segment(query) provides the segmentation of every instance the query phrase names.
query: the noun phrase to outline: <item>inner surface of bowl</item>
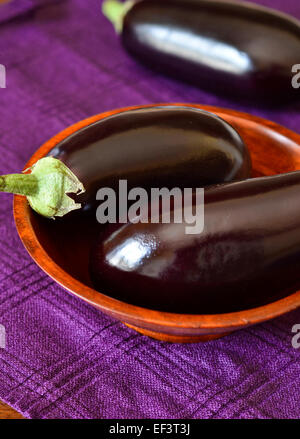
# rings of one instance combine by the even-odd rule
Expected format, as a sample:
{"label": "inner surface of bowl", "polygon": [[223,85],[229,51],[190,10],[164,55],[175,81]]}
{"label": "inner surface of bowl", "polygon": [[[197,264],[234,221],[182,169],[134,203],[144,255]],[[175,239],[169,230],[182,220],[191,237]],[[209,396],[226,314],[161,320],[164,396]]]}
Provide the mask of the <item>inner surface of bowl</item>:
{"label": "inner surface of bowl", "polygon": [[[27,236],[24,240],[24,228],[20,220],[16,219],[17,228],[25,245],[38,264],[61,284],[72,291],[72,279],[77,281],[93,290],[88,270],[89,252],[100,226],[94,217],[86,217],[76,216],[72,218],[53,221],[40,217],[27,207],[23,197],[16,197],[15,207],[19,203],[23,203],[22,209],[28,217],[28,223],[31,230],[29,235],[34,237],[48,258],[46,263],[37,259]],[[227,121],[238,131],[249,149],[253,164],[253,176],[271,175],[288,172],[300,169],[300,136],[270,122],[237,112],[204,106],[194,106],[213,112]],[[131,324],[136,324],[145,320],[145,314],[137,307],[130,307],[122,311],[122,302],[115,301],[105,302],[105,291],[86,294],[79,288],[77,282],[77,289],[74,293],[103,310]],[[233,327],[238,327],[266,319],[291,309],[300,304],[300,293],[297,293],[297,302],[288,300],[277,307],[265,308],[265,314],[253,310],[252,314],[247,311],[239,313],[233,313],[231,318],[224,317],[224,321],[231,320]],[[81,136],[80,129],[111,114],[105,113],[94,117],[73,126],[61,133],[41,147],[29,162],[29,166],[43,156],[47,155],[61,141],[71,135],[78,135],[82,143],[85,139]],[[195,316],[190,316],[187,326],[191,326],[191,331],[195,333],[205,320],[197,320]],[[64,277],[49,267],[49,259],[55,263],[69,279],[65,282]],[[174,317],[169,316],[167,325],[175,327],[181,323]],[[150,320],[160,319],[160,313],[152,311]],[[148,329],[166,330],[161,328],[145,324]],[[222,317],[221,314],[218,318],[218,324],[222,329]],[[209,324],[212,328],[214,325],[210,320]],[[236,314],[236,321],[232,318]]]}

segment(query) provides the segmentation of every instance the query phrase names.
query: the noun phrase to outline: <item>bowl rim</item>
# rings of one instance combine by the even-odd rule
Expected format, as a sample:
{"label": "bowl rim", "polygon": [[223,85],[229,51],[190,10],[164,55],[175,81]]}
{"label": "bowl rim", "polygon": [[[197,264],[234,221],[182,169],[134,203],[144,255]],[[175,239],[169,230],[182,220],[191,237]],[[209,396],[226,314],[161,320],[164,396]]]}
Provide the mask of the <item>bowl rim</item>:
{"label": "bowl rim", "polygon": [[[101,310],[122,320],[135,324],[155,326],[166,330],[170,328],[214,330],[215,332],[228,331],[258,323],[274,318],[293,310],[300,306],[300,290],[284,298],[262,306],[242,311],[220,314],[183,314],[164,312],[141,307],[115,299],[93,289],[74,278],[51,259],[40,243],[31,224],[29,214],[30,208],[25,196],[14,195],[13,210],[16,227],[20,238],[28,253],[40,268],[56,282],[69,292]],[[37,160],[43,157],[60,142],[74,133],[87,126],[112,115],[131,110],[142,108],[148,108],[160,106],[179,106],[192,107],[211,112],[220,117],[224,115],[241,117],[255,124],[262,125],[287,137],[300,146],[300,135],[278,124],[265,119],[242,112],[213,106],[188,103],[157,103],[159,104],[142,105],[119,108],[112,111],[108,111],[92,116],[73,124],[46,141],[31,157],[23,169],[26,169],[33,165]]]}

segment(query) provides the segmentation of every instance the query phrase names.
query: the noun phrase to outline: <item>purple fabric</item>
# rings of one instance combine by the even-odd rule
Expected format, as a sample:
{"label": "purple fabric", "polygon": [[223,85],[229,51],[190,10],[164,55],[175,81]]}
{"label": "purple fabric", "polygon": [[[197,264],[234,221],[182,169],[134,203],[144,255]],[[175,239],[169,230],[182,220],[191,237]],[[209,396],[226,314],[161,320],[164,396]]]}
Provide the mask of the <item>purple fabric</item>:
{"label": "purple fabric", "polygon": [[[0,218],[0,323],[6,327],[7,349],[0,349],[0,398],[29,418],[300,418],[300,351],[291,347],[292,326],[300,323],[300,310],[264,324],[241,331],[219,340],[203,344],[183,345],[163,343],[138,334],[67,293],[38,268],[25,251],[17,235],[12,216],[12,196],[1,195]],[[141,66],[131,59],[122,48],[111,26],[101,15],[100,0],[80,0],[50,1],[17,0],[0,7],[0,63],[5,65],[7,73],[7,89],[0,89],[0,153],[1,174],[20,171],[29,157],[44,141],[74,122],[103,111],[128,105],[178,101],[203,103],[238,109],[276,121],[296,131],[300,131],[300,106],[296,105],[289,109],[267,111],[256,106],[238,105],[184,84],[160,76]],[[261,4],[272,6],[292,14],[300,19],[300,3],[295,0],[256,0]]]}

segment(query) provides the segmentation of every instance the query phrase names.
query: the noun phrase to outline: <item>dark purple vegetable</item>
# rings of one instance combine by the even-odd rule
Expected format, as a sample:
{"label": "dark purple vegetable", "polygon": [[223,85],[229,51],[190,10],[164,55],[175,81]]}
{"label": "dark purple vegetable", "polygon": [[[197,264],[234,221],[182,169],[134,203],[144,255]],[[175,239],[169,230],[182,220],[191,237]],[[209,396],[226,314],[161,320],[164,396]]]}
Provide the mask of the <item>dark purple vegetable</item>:
{"label": "dark purple vegetable", "polygon": [[98,240],[91,253],[90,262],[91,277],[96,288],[105,294],[130,303],[150,308],[173,312],[199,314],[224,313],[243,310],[262,305],[283,297],[300,287],[300,208],[299,204],[300,184],[300,171],[276,176],[251,179],[244,181],[226,184],[205,189],[205,198],[204,232],[196,235],[185,235],[186,224],[153,224],[131,223],[109,227],[101,233]]}
{"label": "dark purple vegetable", "polygon": [[59,159],[67,165],[84,185],[86,192],[75,199],[82,204],[84,210],[90,210],[97,205],[96,194],[101,187],[110,187],[118,191],[119,179],[128,180],[128,189],[138,186],[148,189],[158,187],[189,187],[193,188],[250,177],[251,165],[248,151],[238,133],[226,122],[213,114],[195,108],[180,106],[154,106],[148,108],[126,111],[110,116],[82,129],[59,143],[49,154]]}
{"label": "dark purple vegetable", "polygon": [[260,102],[274,103],[300,99],[300,90],[292,87],[293,66],[300,63],[300,22],[294,18],[274,10],[243,2],[204,0],[152,0],[120,2],[115,0],[105,0],[102,10],[111,20],[121,34],[122,43],[128,51],[142,62],[165,73],[190,82],[202,88],[215,92],[228,95],[233,99],[244,98]]}

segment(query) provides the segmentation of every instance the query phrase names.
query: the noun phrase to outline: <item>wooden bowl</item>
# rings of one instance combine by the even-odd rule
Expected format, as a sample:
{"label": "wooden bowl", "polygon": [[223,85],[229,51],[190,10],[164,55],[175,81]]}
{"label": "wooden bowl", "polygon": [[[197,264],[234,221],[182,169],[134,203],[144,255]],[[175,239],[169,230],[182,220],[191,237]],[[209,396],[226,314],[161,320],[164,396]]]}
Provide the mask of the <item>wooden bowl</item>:
{"label": "wooden bowl", "polygon": [[[139,332],[161,340],[176,342],[195,342],[215,339],[239,329],[277,317],[300,306],[300,290],[280,300],[260,307],[239,312],[211,315],[190,315],[161,312],[131,305],[112,298],[93,289],[88,274],[88,252],[94,236],[92,224],[88,224],[85,218],[81,224],[77,222],[67,224],[63,221],[50,221],[35,214],[29,207],[25,197],[14,196],[14,216],[17,229],[24,246],[35,261],[45,272],[68,291],[102,311],[125,323]],[[253,176],[271,175],[288,172],[300,169],[300,135],[269,121],[243,113],[215,107],[186,104],[170,104],[191,106],[213,112],[223,118],[236,128],[249,148],[253,163]],[[113,114],[140,107],[130,107],[100,114],[77,123],[55,136],[38,149],[26,165],[27,168],[44,156],[63,139],[90,124]]]}

